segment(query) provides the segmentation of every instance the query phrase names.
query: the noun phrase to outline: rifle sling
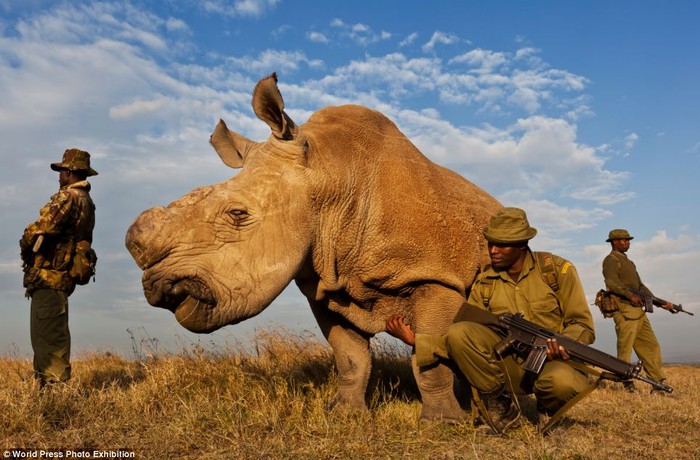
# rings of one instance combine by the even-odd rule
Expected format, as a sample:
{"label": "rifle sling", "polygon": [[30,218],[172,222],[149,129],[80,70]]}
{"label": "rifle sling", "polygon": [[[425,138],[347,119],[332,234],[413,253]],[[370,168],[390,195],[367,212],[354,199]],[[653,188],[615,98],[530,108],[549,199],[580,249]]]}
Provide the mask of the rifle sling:
{"label": "rifle sling", "polygon": [[567,411],[590,394],[594,389],[598,388],[601,381],[604,378],[603,373],[584,364],[570,360],[566,360],[565,362],[574,368],[586,373],[588,373],[598,377],[596,381],[564,404],[564,405],[555,412],[543,426],[539,427],[540,434],[544,434],[556,424]]}

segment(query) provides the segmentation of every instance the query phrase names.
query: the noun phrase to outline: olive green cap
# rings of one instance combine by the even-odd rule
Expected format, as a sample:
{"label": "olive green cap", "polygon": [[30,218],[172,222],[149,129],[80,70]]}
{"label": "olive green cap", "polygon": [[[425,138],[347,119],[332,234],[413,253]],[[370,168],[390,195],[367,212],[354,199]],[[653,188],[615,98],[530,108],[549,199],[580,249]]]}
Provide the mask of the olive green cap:
{"label": "olive green cap", "polygon": [[96,171],[90,167],[90,155],[88,152],[80,150],[76,148],[66,149],[63,155],[63,160],[59,163],[51,163],[51,169],[55,171],[65,170],[74,171],[84,171],[87,176],[91,176],[98,175],[97,171]]}
{"label": "olive green cap", "polygon": [[537,230],[529,225],[525,211],[519,208],[511,207],[505,207],[492,216],[489,224],[483,231],[484,236],[488,242],[500,244],[518,243],[527,241],[531,239],[537,234]]}
{"label": "olive green cap", "polygon": [[629,240],[633,239],[633,238],[626,229],[614,229],[609,232],[608,238],[605,242],[610,242],[614,240]]}

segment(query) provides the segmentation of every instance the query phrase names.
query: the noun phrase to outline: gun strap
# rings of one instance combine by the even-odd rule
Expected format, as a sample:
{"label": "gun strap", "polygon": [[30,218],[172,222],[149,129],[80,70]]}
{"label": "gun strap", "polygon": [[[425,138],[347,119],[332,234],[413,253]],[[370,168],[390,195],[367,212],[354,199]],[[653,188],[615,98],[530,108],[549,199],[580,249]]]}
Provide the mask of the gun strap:
{"label": "gun strap", "polygon": [[544,425],[539,427],[540,434],[544,434],[556,424],[567,411],[590,394],[594,390],[598,387],[600,383],[604,378],[603,373],[584,364],[569,360],[565,362],[572,367],[581,371],[598,377],[595,382],[568,401],[552,415]]}
{"label": "gun strap", "polygon": [[479,394],[477,389],[473,386],[471,386],[472,400],[473,403],[471,413],[472,421],[475,423],[478,417],[479,413],[484,417],[489,425],[492,429],[496,430],[489,416],[485,406]]}
{"label": "gun strap", "polygon": [[[472,398],[473,405],[472,406],[471,416],[474,423],[477,419],[480,412],[484,420],[491,428],[494,432],[500,435],[503,434],[504,430],[499,430],[493,422],[484,403],[479,394],[478,390],[473,386],[471,386]],[[513,386],[513,383],[508,372],[507,368],[503,362],[503,358],[499,355],[496,364],[504,375],[507,382],[507,386],[503,391],[510,393],[517,408],[518,412],[518,418],[522,414],[522,410]]]}

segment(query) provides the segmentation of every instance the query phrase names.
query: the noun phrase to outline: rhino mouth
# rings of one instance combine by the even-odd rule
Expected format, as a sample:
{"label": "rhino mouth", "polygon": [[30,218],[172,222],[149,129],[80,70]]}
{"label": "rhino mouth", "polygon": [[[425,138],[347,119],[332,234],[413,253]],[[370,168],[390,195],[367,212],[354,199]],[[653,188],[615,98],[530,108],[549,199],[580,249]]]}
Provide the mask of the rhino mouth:
{"label": "rhino mouth", "polygon": [[206,304],[201,306],[215,307],[217,302],[212,290],[201,280],[197,278],[183,278],[176,280],[151,283],[148,279],[144,279],[144,289],[147,300],[151,305],[167,309],[175,313],[182,308],[189,310],[193,304]]}

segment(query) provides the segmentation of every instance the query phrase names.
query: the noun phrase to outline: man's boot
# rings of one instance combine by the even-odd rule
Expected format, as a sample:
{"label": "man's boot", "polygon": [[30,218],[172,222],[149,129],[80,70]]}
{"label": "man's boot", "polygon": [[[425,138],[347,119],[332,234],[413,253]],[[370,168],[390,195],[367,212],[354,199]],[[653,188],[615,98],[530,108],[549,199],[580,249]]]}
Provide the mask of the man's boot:
{"label": "man's boot", "polygon": [[560,418],[551,426],[549,426],[550,421],[557,411],[552,410],[548,410],[543,407],[538,400],[537,405],[537,409],[538,421],[537,426],[538,430],[541,434],[545,434],[545,432],[550,430],[560,423],[562,419]]}
{"label": "man's boot", "polygon": [[483,419],[487,424],[480,429],[484,434],[497,435],[503,434],[506,430],[519,426],[519,418],[521,414],[520,410],[513,397],[505,391],[501,390],[493,393],[479,393],[480,398],[486,411],[484,414],[480,407],[480,411]]}

